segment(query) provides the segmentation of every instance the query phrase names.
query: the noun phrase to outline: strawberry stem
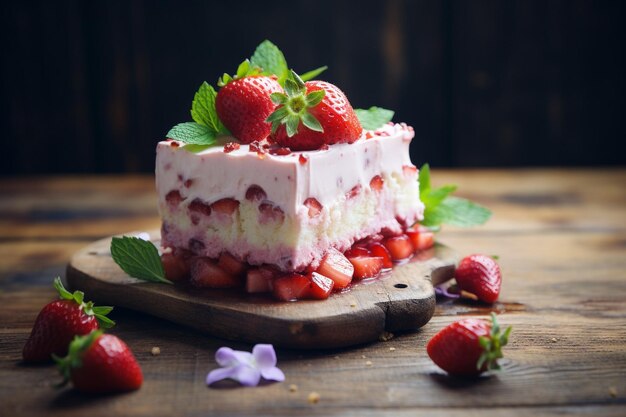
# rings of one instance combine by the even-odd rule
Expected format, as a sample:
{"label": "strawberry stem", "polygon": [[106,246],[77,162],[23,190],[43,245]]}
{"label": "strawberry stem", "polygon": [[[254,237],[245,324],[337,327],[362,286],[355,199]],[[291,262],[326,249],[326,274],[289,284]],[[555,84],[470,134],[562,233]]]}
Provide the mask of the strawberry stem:
{"label": "strawberry stem", "polygon": [[325,95],[325,90],[319,90],[313,91],[307,94],[305,82],[292,70],[291,70],[284,87],[286,94],[280,93],[273,93],[270,97],[275,104],[279,105],[276,109],[265,121],[272,124],[272,133],[275,133],[280,125],[285,125],[288,137],[293,137],[298,131],[301,122],[308,129],[319,132],[324,132],[323,128],[315,116],[308,110],[315,107],[320,104]]}
{"label": "strawberry stem", "polygon": [[508,339],[512,329],[511,325],[502,333],[495,313],[491,312],[491,321],[492,323],[489,337],[483,336],[479,337],[479,343],[484,350],[477,363],[477,369],[480,370],[484,369],[488,371],[491,370],[499,370],[500,367],[497,361],[504,356],[501,349],[508,343]]}
{"label": "strawberry stem", "polygon": [[78,368],[82,366],[82,362],[81,358],[83,353],[103,334],[103,330],[96,330],[86,335],[80,336],[79,335],[75,336],[69,346],[67,356],[61,358],[54,354],[52,356],[57,365],[60,372],[63,377],[63,381],[56,386],[61,387],[65,385],[70,381],[72,369]]}
{"label": "strawberry stem", "polygon": [[77,303],[86,315],[95,317],[101,328],[110,328],[114,326],[116,322],[105,316],[114,309],[110,306],[100,306],[96,307],[92,301],[84,302],[84,293],[78,290],[71,293],[64,287],[60,277],[56,277],[54,280],[53,285],[58,292],[61,299],[66,300],[72,300]]}

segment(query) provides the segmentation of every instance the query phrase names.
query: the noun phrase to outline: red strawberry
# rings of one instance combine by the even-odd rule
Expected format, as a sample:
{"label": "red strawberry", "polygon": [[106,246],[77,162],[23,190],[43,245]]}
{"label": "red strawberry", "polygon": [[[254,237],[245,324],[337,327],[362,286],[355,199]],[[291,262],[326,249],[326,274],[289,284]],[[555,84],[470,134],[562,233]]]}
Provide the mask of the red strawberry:
{"label": "red strawberry", "polygon": [[261,293],[268,292],[272,291],[272,283],[275,273],[271,269],[263,267],[258,268],[253,268],[248,270],[246,276],[246,292],[251,293]]}
{"label": "red strawberry", "polygon": [[381,257],[382,259],[382,265],[384,269],[392,268],[393,264],[390,253],[384,245],[378,242],[373,242],[368,246],[372,256]]}
{"label": "red strawberry", "polygon": [[276,298],[283,301],[291,301],[308,297],[311,285],[311,280],[306,276],[296,273],[283,276],[275,280],[273,284],[273,293]]}
{"label": "red strawberry", "polygon": [[388,250],[391,256],[394,261],[398,261],[403,260],[408,258],[412,255],[414,251],[414,247],[409,239],[406,235],[401,235],[392,237],[386,239],[383,243]]}
{"label": "red strawberry", "polygon": [[237,276],[244,273],[246,268],[245,263],[236,258],[228,252],[222,252],[218,260],[217,264],[222,270],[231,275]]}
{"label": "red strawberry", "polygon": [[486,255],[474,254],[461,260],[455,272],[455,278],[459,288],[475,295],[483,302],[492,303],[497,300],[500,292],[501,284],[501,271],[499,266],[494,259]]}
{"label": "red strawberry", "polygon": [[354,267],[354,279],[361,279],[374,277],[378,275],[381,271],[383,267],[383,257],[367,256],[358,256],[354,257],[348,258]]}
{"label": "red strawberry", "polygon": [[486,371],[500,369],[497,360],[503,357],[501,348],[507,344],[509,335],[512,327],[507,328],[504,333],[500,333],[500,328],[497,322],[495,314],[491,313],[492,321],[470,318],[453,323],[443,329],[430,340],[427,346],[428,355],[437,365],[450,374],[457,375],[474,376]]}
{"label": "red strawberry", "polygon": [[238,139],[243,143],[249,144],[254,141],[260,141],[268,137],[272,125],[265,120],[273,112],[276,106],[269,97],[273,93],[282,93],[283,89],[274,77],[255,75],[246,76],[245,71],[242,77],[236,78],[224,85],[217,94],[215,103],[218,116],[226,128]]}
{"label": "red strawberry", "polygon": [[288,147],[293,150],[312,150],[321,148],[323,144],[352,143],[358,139],[362,131],[361,125],[353,109],[344,93],[334,85],[323,81],[311,81],[304,83],[294,71],[285,83],[285,90],[287,94],[273,94],[272,98],[279,106],[266,120],[272,123],[272,129],[271,140],[281,146]]}
{"label": "red strawberry", "polygon": [[143,380],[142,372],[132,352],[124,342],[114,335],[104,334],[100,331],[94,331],[86,336],[76,336],[69,346],[69,354],[63,358],[55,358],[66,383],[71,380],[77,390],[88,393],[106,393],[130,391],[141,388]]}
{"label": "red strawberry", "polygon": [[190,272],[189,261],[190,254],[177,252],[163,253],[160,258],[164,268],[166,278],[174,282],[181,281],[188,277]]}
{"label": "red strawberry", "polygon": [[311,197],[306,199],[303,204],[305,206],[308,208],[308,214],[310,218],[314,218],[320,214],[323,208],[323,207],[320,202],[316,199]]}
{"label": "red strawberry", "polygon": [[228,273],[218,266],[212,259],[204,257],[198,257],[191,260],[191,274],[190,281],[192,285],[201,288],[229,288],[241,286],[242,281],[240,277]]}
{"label": "red strawberry", "polygon": [[434,236],[434,232],[427,228],[422,226],[418,226],[417,228],[413,228],[409,229],[405,232],[411,241],[415,250],[419,251],[428,249],[434,246],[435,241]]}
{"label": "red strawberry", "polygon": [[334,281],[334,288],[339,290],[344,288],[351,282],[354,271],[354,267],[344,255],[335,248],[330,248],[320,263],[316,271],[314,271],[329,278]]}
{"label": "red strawberry", "polygon": [[333,289],[334,285],[334,281],[327,277],[315,272],[312,272],[309,277],[310,281],[309,296],[310,298],[319,299],[324,299],[328,298]]}
{"label": "red strawberry", "polygon": [[384,179],[379,175],[375,175],[370,181],[370,188],[375,191],[381,191],[384,185]]}
{"label": "red strawberry", "polygon": [[37,317],[30,335],[23,349],[23,360],[29,362],[49,361],[52,354],[59,355],[67,354],[68,345],[76,335],[83,335],[101,327],[105,328],[112,327],[115,323],[106,316],[114,307],[95,307],[92,302],[84,302],[84,293],[80,291],[70,293],[63,286],[59,277],[54,279],[54,286],[59,293],[61,300],[54,301],[48,304],[42,309]]}
{"label": "red strawberry", "polygon": [[348,258],[360,256],[369,256],[370,252],[366,247],[359,244],[360,245],[354,245],[343,254]]}
{"label": "red strawberry", "polygon": [[212,211],[219,214],[223,216],[231,216],[239,207],[240,202],[232,198],[223,198],[211,204],[210,207]]}

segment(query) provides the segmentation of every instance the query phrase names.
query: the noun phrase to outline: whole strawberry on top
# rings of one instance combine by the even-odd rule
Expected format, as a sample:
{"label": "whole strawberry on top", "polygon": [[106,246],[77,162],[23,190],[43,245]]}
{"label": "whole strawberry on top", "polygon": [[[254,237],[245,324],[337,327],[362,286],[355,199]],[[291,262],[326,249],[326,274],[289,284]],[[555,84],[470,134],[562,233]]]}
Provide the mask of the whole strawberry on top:
{"label": "whole strawberry on top", "polygon": [[285,94],[279,92],[271,94],[271,99],[279,106],[267,119],[272,125],[271,141],[297,151],[319,149],[323,144],[352,143],[358,139],[363,129],[356,114],[344,93],[336,86],[324,81],[309,81],[305,82],[292,70],[290,76],[285,82]]}
{"label": "whole strawberry on top", "polygon": [[477,319],[470,318],[453,323],[438,332],[429,342],[427,346],[428,355],[438,366],[450,374],[464,376],[476,376],[486,371],[500,369],[498,359],[503,357],[501,348],[506,345],[512,328],[508,327],[502,334],[495,314],[491,313],[491,320]]}
{"label": "whole strawberry on top", "polygon": [[87,335],[81,336],[76,336],[69,346],[69,353],[65,358],[54,357],[64,378],[63,385],[71,380],[75,388],[80,391],[90,393],[104,393],[121,392],[135,390],[141,387],[143,380],[142,372],[132,352],[124,342],[114,335],[104,334],[100,329]]}
{"label": "whole strawberry on top", "polygon": [[276,107],[269,96],[274,93],[283,93],[282,88],[275,77],[260,75],[260,68],[251,68],[250,61],[246,60],[238,67],[237,74],[234,78],[225,73],[217,83],[222,88],[218,91],[215,101],[216,110],[220,120],[227,129],[241,142],[247,144],[267,138],[270,133],[271,125],[266,120]]}
{"label": "whole strawberry on top", "polygon": [[475,254],[463,258],[456,269],[455,276],[456,281],[459,288],[475,295],[480,300],[487,303],[494,303],[498,298],[500,292],[502,279],[500,267],[494,259],[488,256],[479,254]]}
{"label": "whole strawberry on top", "polygon": [[71,293],[63,287],[61,280],[58,276],[54,281],[54,286],[57,290],[61,298],[48,304],[42,309],[37,317],[30,335],[23,349],[23,359],[28,362],[38,362],[51,360],[51,355],[66,355],[68,347],[75,335],[83,335],[101,327],[106,328],[112,327],[115,323],[106,316],[114,307],[97,307],[91,302],[84,302],[84,293],[80,291]]}

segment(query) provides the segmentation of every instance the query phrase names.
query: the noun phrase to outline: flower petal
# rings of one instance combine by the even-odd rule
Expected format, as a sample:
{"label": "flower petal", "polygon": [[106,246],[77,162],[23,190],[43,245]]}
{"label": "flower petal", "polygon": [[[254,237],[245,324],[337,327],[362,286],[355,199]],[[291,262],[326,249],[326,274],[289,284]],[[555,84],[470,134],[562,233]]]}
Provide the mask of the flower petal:
{"label": "flower petal", "polygon": [[269,380],[281,382],[285,380],[285,376],[284,374],[279,368],[275,367],[273,367],[269,368],[261,369],[261,375],[264,379]]}
{"label": "flower petal", "polygon": [[228,347],[222,347],[216,351],[215,355],[215,359],[218,364],[223,367],[234,365],[234,364],[237,360],[234,350]]}
{"label": "flower petal", "polygon": [[259,383],[261,376],[261,372],[257,369],[253,367],[245,365],[241,365],[235,368],[235,375],[231,377],[238,381],[245,386],[255,386]]}
{"label": "flower petal", "polygon": [[213,383],[224,379],[231,378],[236,374],[236,368],[232,367],[225,368],[219,368],[211,371],[207,376],[206,380],[206,384],[209,385],[213,384]]}
{"label": "flower petal", "polygon": [[277,360],[275,350],[271,344],[258,344],[253,347],[252,354],[254,358],[259,369],[267,369],[275,367]]}

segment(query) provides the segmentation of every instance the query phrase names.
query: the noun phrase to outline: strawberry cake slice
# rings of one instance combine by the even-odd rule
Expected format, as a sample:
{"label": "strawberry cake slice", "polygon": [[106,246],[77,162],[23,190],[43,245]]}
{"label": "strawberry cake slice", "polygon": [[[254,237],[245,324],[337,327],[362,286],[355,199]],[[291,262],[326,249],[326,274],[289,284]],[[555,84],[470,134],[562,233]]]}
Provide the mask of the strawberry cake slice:
{"label": "strawberry cake slice", "polygon": [[324,68],[305,73],[302,77],[287,68],[284,58],[274,45],[266,41],[259,46],[253,57],[240,65],[235,76],[223,75],[218,82],[219,92],[205,82],[195,95],[191,112],[194,121],[176,125],[157,146],[156,179],[162,225],[163,264],[167,276],[171,281],[188,280],[197,287],[219,288],[244,286],[248,292],[271,292],[281,300],[308,298],[321,299],[357,280],[375,277],[398,261],[408,259],[417,250],[432,246],[432,232],[413,227],[423,218],[424,205],[419,200],[418,169],[410,162],[409,147],[415,131],[409,126],[390,122],[394,112],[374,107],[367,110],[354,110],[343,92],[329,82],[313,80]]}
{"label": "strawberry cake slice", "polygon": [[212,147],[197,153],[186,151],[178,141],[161,141],[157,148],[156,174],[160,213],[162,217],[162,241],[164,246],[185,249],[196,255],[217,259],[224,251],[251,265],[269,264],[283,271],[301,271],[310,266],[316,267],[331,247],[344,252],[358,241],[378,234],[397,235],[422,218],[423,206],[420,202],[416,168],[409,159],[409,144],[414,135],[413,130],[404,124],[390,124],[372,132],[366,132],[352,144],[335,144],[316,151],[287,151],[280,147],[276,153],[269,147],[264,148],[258,144]]}

